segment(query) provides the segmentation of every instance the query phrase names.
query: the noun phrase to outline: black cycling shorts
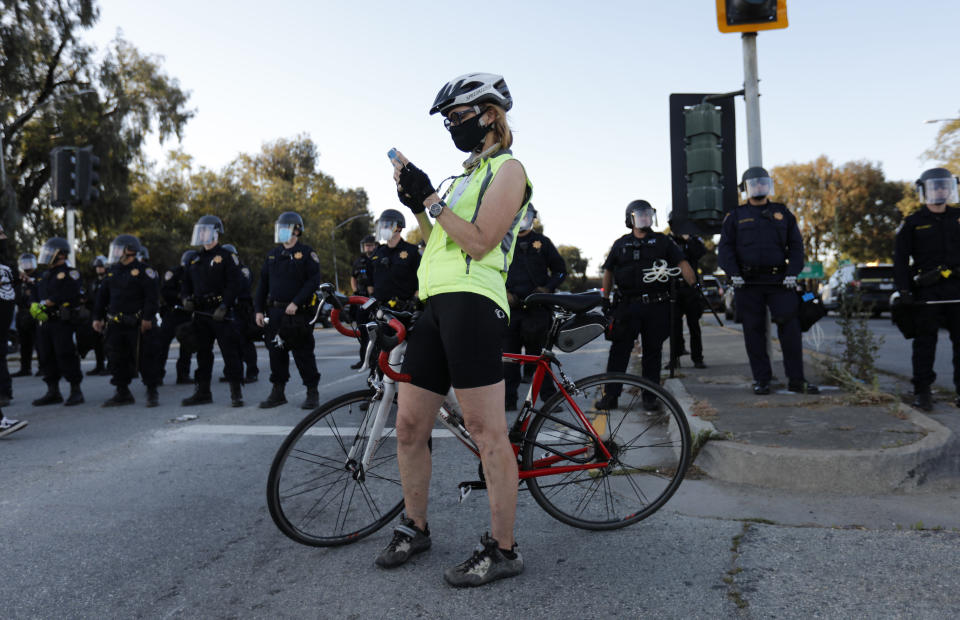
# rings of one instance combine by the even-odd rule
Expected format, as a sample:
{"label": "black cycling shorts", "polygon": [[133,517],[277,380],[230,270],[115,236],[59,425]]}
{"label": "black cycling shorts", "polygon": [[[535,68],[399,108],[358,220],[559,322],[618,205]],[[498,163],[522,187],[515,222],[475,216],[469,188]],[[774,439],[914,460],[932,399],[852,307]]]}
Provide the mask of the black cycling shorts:
{"label": "black cycling shorts", "polygon": [[480,387],[497,383],[503,379],[502,341],[508,322],[507,314],[491,299],[475,293],[459,292],[441,294],[428,298],[423,315],[419,318],[410,334],[401,371],[410,375],[412,384],[438,394],[446,394],[451,386],[458,389]]}

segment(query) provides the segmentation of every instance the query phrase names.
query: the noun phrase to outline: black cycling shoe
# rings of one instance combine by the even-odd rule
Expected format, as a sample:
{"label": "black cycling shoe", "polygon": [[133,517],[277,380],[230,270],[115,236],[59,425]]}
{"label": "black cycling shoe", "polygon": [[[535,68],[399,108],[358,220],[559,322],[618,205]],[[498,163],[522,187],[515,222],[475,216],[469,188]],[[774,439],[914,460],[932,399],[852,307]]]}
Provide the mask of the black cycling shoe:
{"label": "black cycling shoe", "polygon": [[790,381],[788,384],[788,391],[803,394],[819,394],[820,392],[819,387],[804,380],[800,381]]}
{"label": "black cycling shoe", "polygon": [[[922,392],[915,395],[912,406],[923,411],[932,411],[934,407],[931,392]],[[960,400],[959,396],[957,400]]]}
{"label": "black cycling shoe", "polygon": [[400,524],[395,527],[393,537],[389,544],[384,548],[375,560],[376,565],[385,568],[393,568],[405,564],[413,555],[429,550],[431,543],[428,524],[424,526],[423,530],[418,529],[412,520],[401,515]]}
{"label": "black cycling shoe", "polygon": [[753,391],[755,395],[766,395],[770,394],[770,390],[769,383],[763,382],[757,382],[753,384]]}
{"label": "black cycling shoe", "polygon": [[500,579],[511,577],[518,575],[523,571],[523,559],[515,543],[510,550],[501,549],[497,541],[488,534],[485,534],[471,557],[464,562],[445,571],[444,576],[447,583],[455,587],[476,587]]}

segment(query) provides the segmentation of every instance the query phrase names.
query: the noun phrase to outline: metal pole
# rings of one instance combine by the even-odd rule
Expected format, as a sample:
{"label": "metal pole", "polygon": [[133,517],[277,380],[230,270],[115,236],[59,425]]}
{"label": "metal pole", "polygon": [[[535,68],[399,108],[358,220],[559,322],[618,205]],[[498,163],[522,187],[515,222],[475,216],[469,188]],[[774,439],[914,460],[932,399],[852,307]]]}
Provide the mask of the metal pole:
{"label": "metal pole", "polygon": [[340,291],[338,278],[337,267],[336,253],[335,248],[335,241],[334,236],[337,226],[331,230],[331,247],[333,258],[333,265],[335,280],[335,288],[338,293]]}
{"label": "metal pole", "polygon": [[745,109],[747,128],[748,160],[750,168],[762,166],[761,130],[760,121],[757,51],[756,42],[757,32],[744,32],[742,36],[742,42],[744,73],[744,89]]}
{"label": "metal pole", "polygon": [[71,267],[76,267],[75,254],[75,209],[68,207],[66,209],[66,217],[67,239],[70,249],[69,263]]}
{"label": "metal pole", "polygon": [[[759,85],[757,51],[756,41],[757,37],[757,32],[743,32],[742,37],[742,46],[744,73],[744,89],[745,111],[747,129],[748,163],[749,167],[763,167],[759,99]],[[767,335],[766,344],[768,359],[772,360],[773,340],[771,317],[768,309],[765,318],[765,327]]]}

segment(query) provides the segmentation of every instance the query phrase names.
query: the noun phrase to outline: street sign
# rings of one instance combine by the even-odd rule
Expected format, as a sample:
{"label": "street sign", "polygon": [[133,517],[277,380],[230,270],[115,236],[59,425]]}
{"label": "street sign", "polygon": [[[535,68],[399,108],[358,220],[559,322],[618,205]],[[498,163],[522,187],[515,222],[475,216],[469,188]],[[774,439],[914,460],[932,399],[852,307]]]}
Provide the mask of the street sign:
{"label": "street sign", "polygon": [[763,30],[788,28],[786,0],[716,0],[718,28],[722,33],[739,32],[755,32]]}
{"label": "street sign", "polygon": [[803,269],[797,277],[799,279],[824,279],[824,268],[822,262],[808,262],[804,264]]}

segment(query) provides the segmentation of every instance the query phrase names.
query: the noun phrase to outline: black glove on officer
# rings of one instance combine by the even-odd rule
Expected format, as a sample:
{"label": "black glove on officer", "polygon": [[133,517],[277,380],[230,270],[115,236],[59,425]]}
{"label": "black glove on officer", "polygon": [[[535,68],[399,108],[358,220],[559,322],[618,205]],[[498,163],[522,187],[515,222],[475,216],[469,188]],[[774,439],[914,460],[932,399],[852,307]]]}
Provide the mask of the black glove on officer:
{"label": "black glove on officer", "polygon": [[421,170],[411,163],[407,163],[400,172],[398,183],[398,196],[402,204],[408,207],[415,215],[425,211],[424,200],[435,192],[428,176]]}
{"label": "black glove on officer", "polygon": [[212,316],[213,320],[218,321],[222,321],[225,319],[227,312],[227,308],[225,304],[221,304],[213,311]]}

